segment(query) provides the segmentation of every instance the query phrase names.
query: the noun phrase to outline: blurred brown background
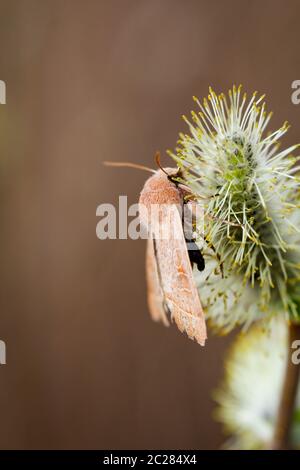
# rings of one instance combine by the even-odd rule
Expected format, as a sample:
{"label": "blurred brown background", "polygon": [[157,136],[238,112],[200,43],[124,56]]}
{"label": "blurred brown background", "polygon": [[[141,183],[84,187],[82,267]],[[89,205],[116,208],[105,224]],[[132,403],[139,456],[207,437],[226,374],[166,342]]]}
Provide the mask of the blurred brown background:
{"label": "blurred brown background", "polygon": [[188,340],[174,328],[166,329],[151,322],[146,308],[143,241],[101,241],[96,238],[96,207],[103,202],[117,203],[119,194],[128,194],[129,203],[135,202],[147,174],[133,170],[104,168],[102,160],[131,160],[152,166],[154,150],[174,147],[179,130],[185,129],[179,116],[193,107],[192,95],[206,96],[209,84],[221,91],[240,81],[251,92],[256,89],[267,93],[269,108],[274,110],[273,127],[288,119],[293,126],[285,143],[300,141],[300,107],[291,104],[291,82],[299,78],[299,1],[135,0],[0,0],[0,78],[7,84],[7,105],[0,105],[0,261],[0,338],[7,344],[7,365],[0,366],[0,448],[218,448],[222,440],[221,428],[212,419],[211,391],[221,378],[224,350],[230,340],[210,337],[205,350]]}

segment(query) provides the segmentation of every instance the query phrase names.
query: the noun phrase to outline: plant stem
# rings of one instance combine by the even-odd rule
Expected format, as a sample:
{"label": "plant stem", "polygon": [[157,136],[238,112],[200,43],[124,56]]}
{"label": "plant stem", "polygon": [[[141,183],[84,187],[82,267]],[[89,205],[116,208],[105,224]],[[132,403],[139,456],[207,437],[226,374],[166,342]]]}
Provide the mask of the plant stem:
{"label": "plant stem", "polygon": [[300,364],[294,364],[291,357],[292,351],[292,345],[295,340],[300,340],[300,324],[292,323],[289,325],[288,350],[285,375],[279,407],[275,429],[271,448],[281,450],[290,448],[289,438],[290,436],[290,430],[295,404],[295,402],[300,373]]}

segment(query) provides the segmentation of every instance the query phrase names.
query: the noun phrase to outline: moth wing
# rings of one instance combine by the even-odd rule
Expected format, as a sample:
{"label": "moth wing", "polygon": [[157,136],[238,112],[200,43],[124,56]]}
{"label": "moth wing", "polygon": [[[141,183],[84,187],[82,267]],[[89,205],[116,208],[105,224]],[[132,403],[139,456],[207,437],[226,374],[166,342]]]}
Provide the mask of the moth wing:
{"label": "moth wing", "polygon": [[181,332],[186,332],[189,337],[196,340],[200,345],[204,345],[207,337],[205,319],[198,292],[193,275],[192,269],[185,240],[181,218],[178,210],[175,205],[170,204],[161,206],[162,213],[160,220],[160,225],[168,224],[167,233],[159,234],[162,235],[155,240],[157,264],[160,273],[163,293],[166,302],[171,313],[171,317],[175,322]]}
{"label": "moth wing", "polygon": [[161,285],[161,281],[158,269],[157,262],[154,245],[155,241],[150,237],[147,242],[146,259],[146,273],[148,304],[151,316],[154,321],[162,321],[165,326],[169,326],[169,322],[166,315],[165,308],[165,303],[163,290]]}

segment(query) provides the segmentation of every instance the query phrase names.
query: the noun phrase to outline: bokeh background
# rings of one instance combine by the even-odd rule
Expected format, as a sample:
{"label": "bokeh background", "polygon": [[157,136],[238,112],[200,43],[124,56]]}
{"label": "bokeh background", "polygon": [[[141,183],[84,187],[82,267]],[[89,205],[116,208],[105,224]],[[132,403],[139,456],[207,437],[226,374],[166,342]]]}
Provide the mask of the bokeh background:
{"label": "bokeh background", "polygon": [[210,84],[218,91],[226,90],[234,83],[243,83],[246,90],[266,92],[270,110],[274,109],[273,127],[287,119],[293,125],[285,142],[289,145],[300,140],[300,107],[291,104],[291,82],[299,78],[299,0],[280,0],[208,0],[0,0],[0,79],[7,83],[7,104],[0,106],[0,337],[7,344],[7,364],[0,366],[0,449],[75,448],[186,448],[217,449],[223,440],[220,426],[212,420],[213,401],[210,394],[222,375],[224,352],[231,339],[210,337],[204,350],[172,328],[168,329],[152,323],[147,312],[144,273],[145,242],[126,240],[99,241],[96,237],[96,207],[103,202],[117,203],[119,194],[128,195],[129,204],[136,201],[147,174],[135,170],[103,168],[102,160],[132,161],[154,166],[153,153],[159,148],[166,163],[165,149],[175,147],[178,132],[185,127],[179,116],[193,107],[192,95],[204,96]]}

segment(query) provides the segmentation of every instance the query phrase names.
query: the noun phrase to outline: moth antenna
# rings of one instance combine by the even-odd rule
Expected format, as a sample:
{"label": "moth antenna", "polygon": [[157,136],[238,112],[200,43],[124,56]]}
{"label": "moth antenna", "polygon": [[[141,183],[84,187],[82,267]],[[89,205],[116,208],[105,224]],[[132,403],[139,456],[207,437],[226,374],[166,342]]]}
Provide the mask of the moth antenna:
{"label": "moth antenna", "polygon": [[157,172],[155,170],[148,167],[130,162],[117,162],[105,161],[102,163],[106,166],[119,167],[126,167],[133,168],[146,171],[153,173]]}
{"label": "moth antenna", "polygon": [[157,165],[163,172],[163,174],[164,172],[169,179],[170,176],[165,170],[162,166],[160,160],[160,153],[158,150],[155,154],[155,161]]}

